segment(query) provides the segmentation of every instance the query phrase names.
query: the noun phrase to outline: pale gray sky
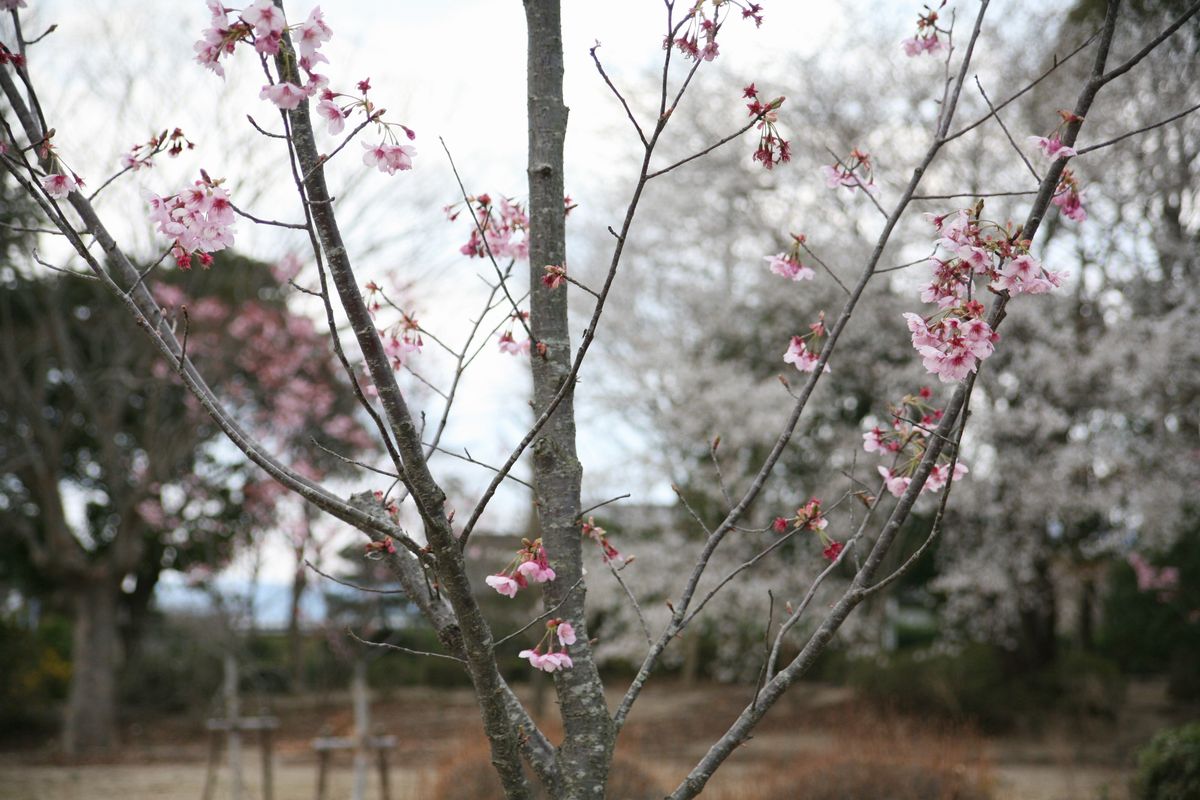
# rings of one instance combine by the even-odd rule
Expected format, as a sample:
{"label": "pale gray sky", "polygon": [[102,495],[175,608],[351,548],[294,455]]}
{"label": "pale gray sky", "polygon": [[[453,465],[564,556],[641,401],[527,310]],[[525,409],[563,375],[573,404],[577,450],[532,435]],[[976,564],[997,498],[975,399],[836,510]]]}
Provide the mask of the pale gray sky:
{"label": "pale gray sky", "polygon": [[[459,194],[437,137],[449,144],[470,191],[524,196],[525,23],[519,0],[454,0],[342,1],[323,4],[334,38],[323,47],[332,89],[352,92],[356,80],[370,76],[375,101],[417,132],[418,157],[414,171],[390,177],[364,167],[354,144],[331,167],[331,184],[348,206],[348,243],[363,281],[376,277],[419,281],[411,297],[424,323],[453,341],[462,337],[463,309],[474,309],[484,285],[474,276],[489,272],[455,254],[465,229],[450,229],[439,210]],[[224,83],[192,61],[191,45],[208,20],[202,0],[30,0],[27,35],[56,22],[59,30],[31,50],[31,66],[64,159],[95,188],[116,169],[120,153],[155,130],[181,126],[198,147],[177,161],[126,177],[103,198],[102,215],[135,253],[162,248],[146,222],[140,190],[173,194],[202,169],[230,179],[235,202],[270,218],[293,219],[299,215],[280,145],[251,131],[246,114],[273,130],[279,126],[275,109],[257,96],[264,77],[250,52],[242,52],[225,67],[230,77]],[[607,191],[631,142],[618,139],[623,113],[597,75],[587,51],[598,39],[609,76],[632,93],[660,57],[665,19],[661,3],[641,0],[588,3],[564,2],[567,104],[571,107],[567,190],[581,205],[569,224],[576,231],[617,222],[594,214],[596,192]],[[469,374],[445,444],[468,448],[480,458],[500,462],[528,424],[526,364],[489,348]],[[805,0],[768,0],[762,29],[733,18],[722,34],[721,61],[735,72],[750,74],[791,52],[813,53],[854,37],[846,4]],[[668,477],[623,486],[613,475],[629,476],[638,436],[609,415],[581,419],[580,448],[588,477],[585,494],[598,497],[630,490],[634,501],[663,500]],[[290,250],[303,254],[303,235],[238,224],[237,248],[268,261]],[[511,493],[498,499],[485,522],[505,530],[519,523],[525,497]],[[441,457],[437,469],[453,471],[471,498],[490,476]],[[876,5],[895,17],[896,40],[908,35],[920,3]],[[740,87],[707,84],[702,69],[693,91],[727,92],[736,119]],[[291,568],[287,559],[266,559],[266,579],[283,578]],[[287,2],[292,22],[306,17],[313,3]]]}

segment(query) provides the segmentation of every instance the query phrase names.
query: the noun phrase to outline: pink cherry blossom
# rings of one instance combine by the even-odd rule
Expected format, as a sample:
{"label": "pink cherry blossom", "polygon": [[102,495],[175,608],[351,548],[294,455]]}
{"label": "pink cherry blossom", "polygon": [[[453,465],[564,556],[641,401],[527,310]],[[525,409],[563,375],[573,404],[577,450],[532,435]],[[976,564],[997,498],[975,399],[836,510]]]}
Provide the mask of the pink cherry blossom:
{"label": "pink cherry blossom", "polygon": [[1179,568],[1171,566],[1159,568],[1155,568],[1139,554],[1132,551],[1127,557],[1128,562],[1134,570],[1137,582],[1138,590],[1144,592],[1153,591],[1158,592],[1160,599],[1168,599],[1178,587],[1180,578]]}
{"label": "pink cherry blossom", "polygon": [[[950,478],[950,466],[947,462],[939,464],[932,469],[922,488],[922,493],[940,491]],[[960,461],[954,465],[953,480],[958,481],[969,472],[967,466]]]}
{"label": "pink cherry blossom", "polygon": [[500,574],[490,575],[485,578],[485,583],[502,595],[509,597],[515,597],[520,587],[519,583],[511,577]]}
{"label": "pink cherry blossom", "polygon": [[1087,213],[1084,207],[1083,198],[1083,190],[1079,189],[1079,181],[1070,169],[1064,169],[1062,173],[1052,201],[1062,212],[1066,216],[1076,222],[1084,222],[1087,218]]}
{"label": "pink cherry blossom", "polygon": [[364,148],[363,163],[368,166],[374,166],[382,172],[392,175],[399,171],[412,169],[412,157],[418,154],[413,146],[381,143],[374,146],[365,142],[362,143]]}
{"label": "pink cherry blossom", "polygon": [[877,426],[863,434],[865,452],[886,452],[886,446],[883,438],[884,432]]}
{"label": "pink cherry blossom", "polygon": [[420,354],[423,342],[418,334],[414,335],[409,331],[405,331],[399,336],[393,334],[383,339],[385,351],[393,365],[393,369],[399,369],[408,361],[410,356]]}
{"label": "pink cherry blossom", "polygon": [[576,641],[576,634],[572,625],[568,622],[563,621],[558,623],[556,630],[557,635],[559,640],[562,645],[573,645]]}
{"label": "pink cherry blossom", "polygon": [[893,495],[900,498],[906,490],[911,482],[911,477],[895,475],[892,470],[881,465],[877,467],[880,474],[884,478],[886,489]]}
{"label": "pink cherry blossom", "polygon": [[520,563],[516,570],[531,583],[541,583],[554,580],[555,575],[554,571],[548,567],[543,568],[536,560],[531,560]]}
{"label": "pink cherry blossom", "polygon": [[824,530],[828,524],[828,520],[822,516],[821,503],[820,499],[812,498],[803,507],[797,510],[793,524],[796,528],[814,531]]}
{"label": "pink cherry blossom", "polygon": [[49,197],[56,199],[64,199],[72,192],[77,190],[79,185],[77,181],[73,175],[61,174],[55,173],[42,177],[40,180],[41,185]]}
{"label": "pink cherry blossom", "polygon": [[[797,370],[804,372],[813,372],[816,368],[819,361],[819,354],[808,350],[803,338],[799,336],[793,336],[783,358],[784,362],[794,364]],[[830,371],[827,364],[824,371]]]}
{"label": "pink cherry blossom", "polygon": [[281,35],[284,27],[284,19],[282,10],[275,6],[272,0],[258,0],[242,11],[241,16],[244,21],[252,26],[256,37],[268,37]]}
{"label": "pink cherry blossom", "polygon": [[1078,154],[1074,148],[1063,145],[1057,134],[1050,137],[1028,136],[1027,141],[1038,149],[1047,161],[1053,161],[1060,158],[1069,158]]}
{"label": "pink cherry blossom", "polygon": [[235,214],[226,192],[219,184],[206,178],[173,196],[163,198],[149,193],[146,198],[150,208],[150,218],[157,226],[159,232],[173,240],[172,253],[183,270],[191,267],[191,254],[198,253],[202,265],[207,266],[212,260],[209,254],[226,248],[233,244]]}
{"label": "pink cherry blossom", "polygon": [[[536,649],[526,649],[519,652],[519,657],[529,660],[531,665],[538,669],[544,669],[544,656]],[[545,670],[549,672],[555,671],[552,669]]]}
{"label": "pink cherry blossom", "polygon": [[511,355],[525,355],[529,353],[530,349],[530,340],[527,339],[517,342],[511,331],[506,331],[500,334],[498,343],[501,352]]}
{"label": "pink cherry blossom", "polygon": [[781,253],[763,258],[769,262],[771,272],[782,277],[795,281],[812,280],[815,274],[811,268],[802,265],[797,259],[785,253]]}
{"label": "pink cherry blossom", "polygon": [[260,92],[260,98],[269,100],[282,110],[294,109],[309,95],[304,89],[290,82],[282,82],[263,86]]}
{"label": "pink cherry blossom", "polygon": [[320,7],[318,6],[313,8],[305,22],[301,23],[296,30],[295,37],[301,59],[312,62],[322,44],[330,39],[333,33],[324,19]]}

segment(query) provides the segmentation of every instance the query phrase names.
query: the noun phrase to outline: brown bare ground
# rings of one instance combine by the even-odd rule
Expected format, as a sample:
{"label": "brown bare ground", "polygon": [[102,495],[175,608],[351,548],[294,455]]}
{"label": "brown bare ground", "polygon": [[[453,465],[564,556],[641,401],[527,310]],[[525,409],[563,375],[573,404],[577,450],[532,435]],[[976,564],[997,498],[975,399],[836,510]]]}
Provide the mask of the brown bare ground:
{"label": "brown bare ground", "polygon": [[[846,690],[805,684],[783,698],[750,741],[733,756],[703,796],[712,800],[779,800],[813,794],[807,787],[865,774],[894,787],[909,772],[942,775],[946,800],[978,796],[961,792],[988,789],[997,800],[1123,800],[1131,750],[1167,720],[1170,709],[1159,686],[1138,684],[1131,688],[1129,710],[1114,722],[1061,721],[1036,734],[984,739],[965,728],[875,715],[858,710]],[[0,799],[9,800],[200,800],[207,750],[200,718],[172,718],[130,726],[119,752],[91,763],[66,763],[46,748],[0,755]],[[449,789],[477,768],[486,772],[486,750],[477,733],[477,716],[468,690],[407,689],[379,697],[374,706],[379,728],[400,738],[390,770],[393,800],[424,800],[452,796]],[[673,787],[750,698],[750,690],[739,687],[701,686],[688,688],[661,683],[649,686],[633,715],[618,751],[618,765],[647,796]],[[316,763],[309,742],[322,731],[347,736],[352,728],[347,697],[297,698],[276,702],[271,710],[283,723],[275,747],[274,800],[309,800],[315,796]],[[348,798],[351,784],[350,755],[338,755],[330,780],[330,798]],[[245,754],[245,800],[260,798],[259,755],[251,739]],[[222,768],[215,798],[228,798],[228,774]],[[378,797],[377,775],[372,773],[369,797]]]}

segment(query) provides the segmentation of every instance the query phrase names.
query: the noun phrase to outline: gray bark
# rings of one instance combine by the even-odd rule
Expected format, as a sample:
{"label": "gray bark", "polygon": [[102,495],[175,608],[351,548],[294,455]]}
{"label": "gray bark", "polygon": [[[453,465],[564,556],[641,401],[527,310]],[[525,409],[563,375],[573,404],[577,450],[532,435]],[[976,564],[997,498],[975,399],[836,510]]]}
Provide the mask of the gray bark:
{"label": "gray bark", "polygon": [[63,733],[63,749],[69,754],[109,749],[116,745],[116,672],[119,636],[117,624],[117,584],[104,576],[79,580],[72,592],[74,623],[72,643],[72,670]]}
{"label": "gray bark", "polygon": [[[558,758],[563,780],[558,796],[565,798],[603,798],[614,743],[614,729],[588,639],[585,615],[585,585],[581,583],[569,593],[581,575],[580,486],[583,471],[576,452],[576,433],[572,386],[533,443],[533,481],[542,539],[558,579],[546,586],[543,599],[547,608],[563,603],[558,615],[570,621],[577,631],[577,643],[569,649],[575,667],[554,674],[565,734]],[[528,114],[529,136],[528,169],[530,229],[530,323],[535,345],[531,353],[535,416],[544,412],[569,378],[572,362],[566,285],[551,290],[540,281],[545,266],[566,264],[563,151],[568,112],[563,100],[563,64],[559,0],[525,0],[528,33]]]}

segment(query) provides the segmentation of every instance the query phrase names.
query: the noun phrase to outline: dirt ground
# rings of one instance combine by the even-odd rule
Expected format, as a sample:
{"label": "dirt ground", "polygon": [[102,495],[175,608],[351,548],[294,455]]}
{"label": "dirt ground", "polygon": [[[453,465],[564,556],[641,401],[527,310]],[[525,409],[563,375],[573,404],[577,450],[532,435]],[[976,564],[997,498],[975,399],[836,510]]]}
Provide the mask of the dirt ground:
{"label": "dirt ground", "polygon": [[[1127,705],[1117,721],[1055,721],[1033,734],[983,738],[963,729],[925,730],[937,726],[891,721],[887,732],[856,708],[845,690],[806,684],[787,695],[764,721],[754,738],[730,759],[703,796],[721,800],[758,797],[751,788],[765,776],[778,778],[794,765],[833,758],[875,757],[882,751],[971,774],[991,787],[997,800],[1125,800],[1131,752],[1158,728],[1179,716],[1158,684],[1131,685]],[[205,780],[207,747],[200,718],[176,718],[130,726],[119,752],[88,763],[66,763],[46,748],[0,754],[0,799],[9,800],[200,800]],[[399,737],[388,771],[392,800],[433,800],[467,763],[486,759],[477,733],[477,715],[467,691],[412,689],[377,697],[373,708],[380,729]],[[673,788],[747,701],[747,689],[714,686],[684,687],[651,684],[631,717],[617,755],[664,789]],[[312,737],[322,732],[347,736],[353,725],[346,696],[294,698],[274,703],[271,711],[283,721],[274,750],[274,800],[310,800],[315,797],[317,763],[310,746]],[[244,800],[261,799],[260,753],[251,739],[244,752]],[[329,782],[329,798],[349,798],[352,779],[349,753],[336,756]],[[223,760],[213,800],[229,798],[229,776]],[[368,798],[379,798],[378,774],[372,769]]]}

